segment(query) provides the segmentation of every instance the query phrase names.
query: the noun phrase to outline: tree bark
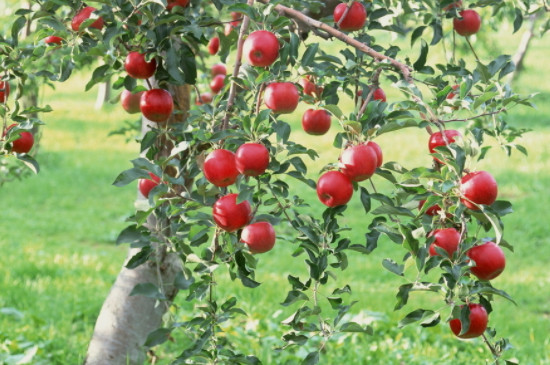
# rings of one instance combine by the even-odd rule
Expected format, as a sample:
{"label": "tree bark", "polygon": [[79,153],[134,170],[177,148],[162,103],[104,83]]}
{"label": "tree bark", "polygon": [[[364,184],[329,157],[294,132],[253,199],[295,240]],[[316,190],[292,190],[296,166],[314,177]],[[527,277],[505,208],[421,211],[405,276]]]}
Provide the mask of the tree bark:
{"label": "tree bark", "polygon": [[111,85],[111,80],[110,78],[106,80],[106,81],[99,84],[95,107],[96,110],[100,110],[103,106],[105,102],[109,101],[110,97]]}
{"label": "tree bark", "polygon": [[515,65],[515,69],[510,77],[510,82],[513,82],[518,76],[523,68],[523,62],[528,50],[531,41],[534,35],[534,29],[536,21],[538,17],[538,13],[532,14],[529,18],[529,25],[527,29],[522,36],[520,43],[516,52],[512,59]]}
{"label": "tree bark", "polygon": [[[122,268],[99,314],[88,350],[84,365],[142,365],[146,359],[147,349],[144,345],[148,335],[161,326],[163,316],[177,294],[178,290],[174,285],[175,276],[181,269],[181,261],[176,253],[168,252],[165,246],[155,246],[155,257],[134,269]],[[190,85],[169,87],[174,99],[175,107],[185,113],[174,115],[167,123],[177,122],[186,117],[190,104]],[[129,296],[136,284],[152,283],[161,288],[167,300],[160,302],[155,299],[143,296]],[[172,146],[162,140],[163,147],[159,154],[165,155],[169,153]],[[146,132],[151,122],[143,118],[142,131]],[[127,261],[137,253],[139,249],[129,249]],[[151,216],[147,223],[152,228],[156,226],[155,218]],[[158,237],[162,243],[164,237]]]}

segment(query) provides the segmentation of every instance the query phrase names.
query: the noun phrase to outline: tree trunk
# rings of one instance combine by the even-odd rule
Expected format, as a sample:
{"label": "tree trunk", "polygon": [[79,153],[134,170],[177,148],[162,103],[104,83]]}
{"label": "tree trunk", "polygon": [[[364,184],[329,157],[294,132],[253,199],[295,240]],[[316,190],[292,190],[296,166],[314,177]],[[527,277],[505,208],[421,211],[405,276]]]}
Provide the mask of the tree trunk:
{"label": "tree trunk", "polygon": [[531,41],[534,35],[534,29],[536,21],[538,17],[538,13],[532,14],[529,18],[529,25],[527,29],[522,36],[518,49],[512,59],[516,67],[510,77],[510,82],[513,82],[518,76],[523,67],[523,61],[526,55]]}
{"label": "tree trunk", "polygon": [[[88,350],[84,365],[141,365],[146,359],[147,349],[144,345],[148,335],[161,326],[162,317],[178,293],[178,289],[173,285],[176,274],[181,270],[181,261],[176,253],[167,252],[165,247],[155,247],[156,257],[151,258],[148,262],[133,269],[122,268],[101,309]],[[176,108],[185,112],[172,117],[167,123],[177,122],[186,117],[185,111],[189,110],[190,102],[190,87],[186,85],[170,88]],[[159,302],[154,299],[143,296],[128,296],[136,285],[144,283],[154,283],[157,287],[162,288],[167,301]],[[173,147],[162,140],[163,147],[159,154],[167,155]],[[143,118],[142,129],[145,133],[151,122]],[[156,223],[151,215],[147,223],[149,227],[155,227]],[[137,253],[139,249],[130,249],[127,260]]]}
{"label": "tree trunk", "polygon": [[110,97],[111,85],[111,80],[110,78],[106,80],[106,81],[99,84],[95,107],[96,110],[100,110],[103,106],[105,102],[109,101]]}

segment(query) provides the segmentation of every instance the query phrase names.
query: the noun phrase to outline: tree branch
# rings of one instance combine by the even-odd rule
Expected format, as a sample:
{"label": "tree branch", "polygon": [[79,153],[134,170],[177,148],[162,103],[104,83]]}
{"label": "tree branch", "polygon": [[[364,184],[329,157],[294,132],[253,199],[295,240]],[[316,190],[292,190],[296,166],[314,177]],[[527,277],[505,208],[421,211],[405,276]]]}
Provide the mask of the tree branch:
{"label": "tree branch", "polygon": [[[308,26],[313,29],[319,29],[347,44],[363,52],[373,58],[377,62],[387,61],[394,67],[399,70],[407,82],[412,82],[411,73],[411,68],[407,65],[376,51],[365,44],[330,26],[324,23],[314,19],[306,15],[301,12],[279,4],[274,7],[280,14],[289,18],[294,19]],[[257,0],[264,4],[269,4],[269,0]]]}

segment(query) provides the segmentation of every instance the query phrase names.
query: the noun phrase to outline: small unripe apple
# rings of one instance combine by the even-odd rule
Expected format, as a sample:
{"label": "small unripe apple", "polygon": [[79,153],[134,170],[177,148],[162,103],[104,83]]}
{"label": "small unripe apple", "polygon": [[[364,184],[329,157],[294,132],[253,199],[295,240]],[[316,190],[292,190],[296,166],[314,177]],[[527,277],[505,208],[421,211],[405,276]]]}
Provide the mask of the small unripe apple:
{"label": "small unripe apple", "polygon": [[140,102],[140,109],[142,113],[148,120],[159,123],[167,121],[172,113],[174,105],[172,96],[167,90],[161,89],[152,89],[144,92],[142,95]]}
{"label": "small unripe apple", "polygon": [[57,45],[61,45],[63,41],[63,38],[56,36],[52,36],[54,35],[43,38],[44,42],[44,43],[49,45],[53,44]]}
{"label": "small unripe apple", "polygon": [[445,228],[443,229],[437,229],[431,232],[428,237],[434,236],[435,238],[434,242],[430,245],[429,250],[430,256],[434,256],[439,255],[435,249],[435,247],[439,247],[443,249],[448,253],[449,257],[453,256],[454,252],[456,252],[460,243],[461,236],[459,232],[454,228]]}
{"label": "small unripe apple", "polygon": [[506,263],[504,252],[502,250],[499,246],[492,242],[487,242],[479,246],[475,246],[468,250],[467,256],[474,261],[476,265],[470,268],[470,271],[481,280],[491,280],[499,276],[504,270]]}
{"label": "small unripe apple", "polygon": [[197,96],[195,100],[195,105],[201,106],[199,105],[207,104],[211,103],[213,99],[213,95],[209,92],[204,92]]}
{"label": "small unripe apple", "polygon": [[381,148],[377,143],[373,141],[369,141],[366,145],[374,150],[375,153],[377,158],[377,162],[376,167],[381,167],[381,166],[383,163],[383,153]]}
{"label": "small unripe apple", "polygon": [[218,51],[220,46],[220,41],[219,37],[215,37],[211,38],[207,46],[208,50],[211,55],[215,55]]}
{"label": "small unripe apple", "polygon": [[223,64],[216,64],[212,66],[211,71],[211,76],[213,77],[220,74],[225,76],[227,74],[227,70],[225,65]]}
{"label": "small unripe apple", "polygon": [[457,84],[458,85],[453,85],[452,87],[453,91],[450,92],[449,93],[446,98],[448,100],[452,99],[457,95],[454,91],[455,91],[461,86]]}
{"label": "small unripe apple", "polygon": [[[34,144],[34,137],[32,133],[27,131],[22,131],[17,139],[11,142],[12,145],[11,150],[12,152],[21,153],[28,153],[32,148]],[[11,124],[7,129],[3,136],[5,136],[9,130],[16,126],[16,124]]]}
{"label": "small unripe apple", "polygon": [[213,218],[217,226],[228,232],[233,232],[247,225],[252,218],[252,211],[249,202],[245,200],[238,204],[237,201],[238,194],[229,194],[217,200],[213,207]]}
{"label": "small unripe apple", "polygon": [[126,89],[122,91],[120,98],[121,104],[123,108],[127,113],[132,114],[138,113],[141,111],[140,107],[140,103],[142,95],[143,95],[144,91],[136,92],[138,93],[133,93]]}
{"label": "small unripe apple", "polygon": [[276,239],[276,235],[273,226],[268,222],[259,222],[248,225],[244,228],[241,234],[241,241],[248,245],[249,249],[252,253],[264,253],[270,251],[274,247]]}
{"label": "small unripe apple", "polygon": [[153,57],[148,63],[145,58],[145,54],[137,52],[130,52],[126,57],[124,65],[125,69],[130,76],[137,79],[147,79],[153,76],[156,70],[156,61]]}
{"label": "small unripe apple", "polygon": [[327,171],[318,180],[316,189],[319,200],[325,205],[329,207],[334,207],[347,204],[353,195],[353,185],[350,179],[346,175],[339,171]]}
{"label": "small unripe apple", "polygon": [[365,144],[359,144],[361,145],[350,146],[343,151],[340,157],[341,166],[340,171],[346,175],[351,181],[359,182],[370,178],[375,172],[377,165],[377,158],[375,150]]}
{"label": "small unripe apple", "polygon": [[299,94],[295,84],[288,82],[272,82],[265,88],[264,100],[267,107],[277,113],[292,113],[297,107],[299,100]]}
{"label": "small unripe apple", "polygon": [[271,65],[276,59],[279,53],[279,42],[276,36],[272,32],[265,30],[257,30],[259,31],[252,32],[245,41],[243,47],[243,54],[248,63],[253,66],[266,67]]}
{"label": "small unripe apple", "polygon": [[482,204],[485,205],[490,205],[494,203],[498,194],[498,189],[497,182],[491,174],[485,171],[470,172],[462,178],[461,181],[460,189],[462,196],[461,202],[468,208],[474,210],[479,210],[478,205]]}
{"label": "small unripe apple", "polygon": [[225,149],[217,149],[208,154],[203,165],[203,172],[207,180],[216,186],[221,187],[225,187],[234,184],[239,174],[236,166],[235,155],[233,152]]}
{"label": "small unripe apple", "polygon": [[[345,17],[341,22],[339,26],[341,30],[346,31],[353,31],[357,30],[362,29],[366,21],[367,13],[365,8],[363,4],[354,1],[351,5]],[[340,22],[340,20],[344,14],[347,7],[347,3],[341,3],[336,6],[333,13],[334,21],[336,23]]]}
{"label": "small unripe apple", "polygon": [[469,36],[475,34],[479,31],[481,24],[481,17],[475,10],[467,9],[460,12],[459,13],[460,18],[453,18],[453,24],[454,30],[460,35],[465,36]]}
{"label": "small unripe apple", "polygon": [[[79,31],[81,24],[88,19],[89,19],[92,13],[98,9],[90,6],[87,6],[80,10],[73,18],[71,22],[71,27],[73,31]],[[104,25],[104,20],[100,17],[94,21],[89,27],[101,30]]]}
{"label": "small unripe apple", "polygon": [[264,145],[257,143],[245,143],[238,148],[235,154],[236,166],[237,170],[242,174],[246,176],[258,176],[264,173],[268,167],[270,160],[269,150]]}
{"label": "small unripe apple", "polygon": [[472,303],[468,305],[470,310],[469,319],[470,324],[468,329],[463,335],[459,335],[462,329],[462,324],[459,318],[452,319],[449,323],[451,329],[454,334],[460,338],[467,339],[478,337],[482,335],[485,331],[487,327],[488,323],[488,315],[486,310],[481,304]]}
{"label": "small unripe apple", "polygon": [[152,173],[149,173],[150,177],[150,179],[139,179],[138,184],[138,188],[141,194],[146,198],[150,197],[149,196],[150,191],[160,183],[160,178]]}
{"label": "small unripe apple", "polygon": [[7,99],[9,97],[10,91],[10,86],[8,82],[4,81],[0,81],[0,103],[4,103]]}
{"label": "small unripe apple", "polygon": [[225,77],[227,76],[220,74],[216,75],[210,82],[210,86],[212,93],[216,94],[220,92],[223,88],[225,83]]}
{"label": "small unripe apple", "polygon": [[305,132],[311,135],[322,135],[326,133],[330,128],[331,124],[331,117],[329,112],[323,109],[316,110],[312,109],[307,109],[302,118],[302,127]]}

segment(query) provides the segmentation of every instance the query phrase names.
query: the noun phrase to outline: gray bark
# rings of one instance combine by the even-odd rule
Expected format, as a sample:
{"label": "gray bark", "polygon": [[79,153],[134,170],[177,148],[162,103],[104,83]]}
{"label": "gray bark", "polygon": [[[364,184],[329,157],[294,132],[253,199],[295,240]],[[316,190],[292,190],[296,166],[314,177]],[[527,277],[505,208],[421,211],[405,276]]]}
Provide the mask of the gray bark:
{"label": "gray bark", "polygon": [[538,13],[536,14],[532,14],[529,18],[529,25],[527,29],[522,36],[520,43],[516,52],[512,59],[516,67],[510,77],[510,81],[513,82],[517,78],[523,67],[523,62],[527,53],[529,46],[534,35],[534,29],[536,21],[538,17]]}
{"label": "gray bark", "polygon": [[96,110],[100,110],[103,106],[105,102],[109,101],[110,97],[111,85],[111,79],[109,78],[104,82],[100,83],[98,87],[98,91],[96,100],[95,107]]}

